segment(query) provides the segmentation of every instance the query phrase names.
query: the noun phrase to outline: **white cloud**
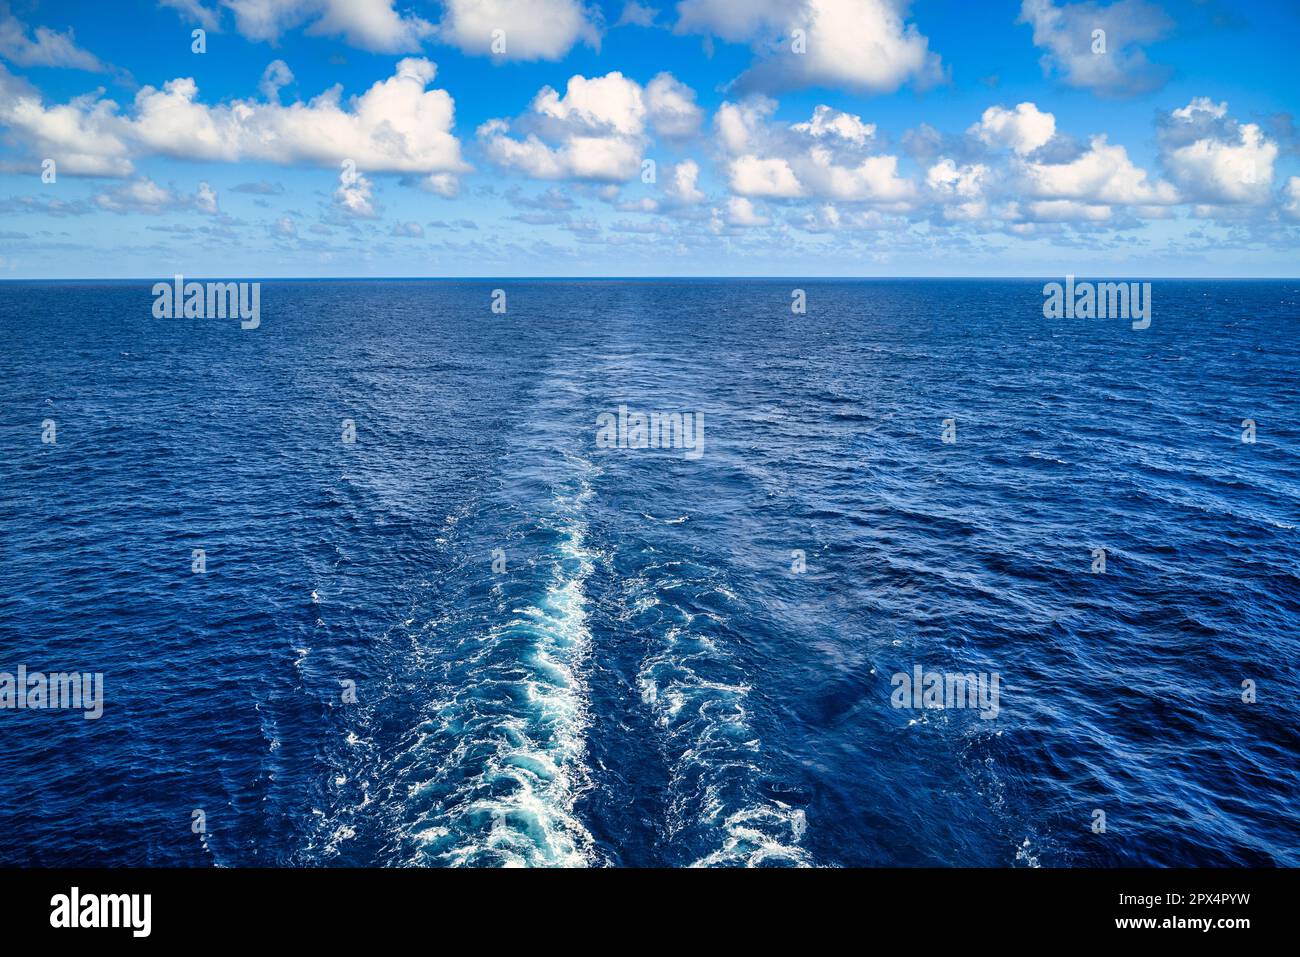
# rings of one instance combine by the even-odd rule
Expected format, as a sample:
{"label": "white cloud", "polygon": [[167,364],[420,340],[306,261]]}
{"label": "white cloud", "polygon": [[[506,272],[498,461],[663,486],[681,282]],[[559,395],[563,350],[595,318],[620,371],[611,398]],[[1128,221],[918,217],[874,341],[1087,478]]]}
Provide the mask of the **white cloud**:
{"label": "white cloud", "polygon": [[423,228],[418,222],[412,221],[395,223],[392,229],[392,236],[411,238],[422,238],[426,235]]}
{"label": "white cloud", "polygon": [[[907,0],[683,0],[678,5],[679,18],[675,28],[677,33],[703,33],[731,41],[750,43],[763,58],[737,81],[739,91],[776,91],[814,86],[824,86],[866,93],[892,92],[909,80],[926,86],[943,78],[939,57],[928,49],[928,39],[912,24],[905,23]],[[802,31],[806,42],[803,52],[797,52],[792,37],[795,30]]]}
{"label": "white cloud", "polygon": [[651,130],[668,135],[680,135],[698,123],[693,92],[666,73],[659,74],[646,89],[617,71],[598,77],[571,76],[563,96],[549,86],[542,89],[518,124],[525,138],[511,136],[511,123],[501,119],[488,120],[477,131],[487,155],[496,163],[540,179],[578,179],[614,183],[628,180],[639,173]]}
{"label": "white cloud", "polygon": [[1256,123],[1240,124],[1228,115],[1227,102],[1216,104],[1207,97],[1192,99],[1187,106],[1173,110],[1161,128],[1162,158],[1168,173],[1194,201],[1204,204],[1237,204],[1260,205],[1270,202],[1275,162],[1279,154],[1278,144],[1269,139]]}
{"label": "white cloud", "polygon": [[257,41],[276,42],[285,32],[306,24],[309,34],[343,37],[349,44],[372,52],[397,53],[418,51],[423,40],[434,33],[434,25],[416,16],[399,14],[394,8],[394,0],[221,0],[221,5],[234,13],[237,32],[246,38]]}
{"label": "white cloud", "polygon": [[825,137],[837,137],[847,142],[862,146],[875,135],[876,125],[864,123],[859,116],[836,110],[826,105],[818,105],[815,109],[812,118],[806,123],[795,124],[792,128],[816,138]]}
{"label": "white cloud", "polygon": [[372,183],[354,165],[345,163],[340,171],[339,184],[334,194],[334,199],[339,211],[347,216],[366,219],[375,218],[377,214],[372,201]]}
{"label": "white cloud", "polygon": [[886,203],[907,203],[915,194],[914,184],[898,174],[898,157],[890,155],[871,155],[866,148],[874,128],[857,116],[818,106],[810,121],[783,126],[767,123],[777,104],[769,99],[758,98],[737,104],[723,103],[715,117],[715,128],[724,153],[731,154],[724,164],[732,192],[744,196],[789,199],[807,197]]}
{"label": "white cloud", "polygon": [[1191,190],[1226,203],[1247,203],[1262,202],[1267,196],[1273,177],[1273,165],[1278,153],[1277,145],[1267,139],[1256,124],[1246,124],[1241,127],[1239,139],[1236,143],[1205,139],[1172,151],[1167,157],[1172,176]]}
{"label": "white cloud", "polygon": [[201,212],[215,215],[218,211],[218,202],[216,193],[207,182],[201,182],[197,193],[195,197],[195,204],[197,209]]}
{"label": "white cloud", "polygon": [[989,168],[983,164],[959,165],[950,158],[942,158],[927,170],[926,185],[942,206],[945,219],[967,221],[987,218],[988,206],[985,200],[985,185],[990,173]]}
{"label": "white cloud", "polygon": [[1140,0],[1122,0],[1103,7],[1092,1],[1057,6],[1050,0],[1023,0],[1019,22],[1033,25],[1033,44],[1047,51],[1040,61],[1046,74],[1056,70],[1067,85],[1087,89],[1104,96],[1129,96],[1155,89],[1165,82],[1170,71],[1150,64],[1141,45],[1160,39],[1173,27],[1172,21],[1159,7]]}
{"label": "white cloud", "polygon": [[280,58],[269,63],[263,73],[259,89],[267,100],[279,102],[279,90],[293,81],[294,75],[285,62]]}
{"label": "white cloud", "polygon": [[[559,60],[580,40],[597,49],[600,41],[599,14],[589,9],[579,0],[446,0],[446,11],[437,29],[440,39],[470,54],[488,55],[507,60]],[[503,31],[504,53],[495,55],[492,48],[495,31]]]}
{"label": "white cloud", "polygon": [[683,205],[693,205],[702,202],[706,196],[698,189],[699,165],[693,160],[685,160],[673,167],[665,191],[670,201]]}
{"label": "white cloud", "polygon": [[878,210],[852,210],[842,211],[834,205],[828,203],[804,214],[794,223],[799,228],[809,233],[819,234],[847,230],[857,230],[880,229],[887,223],[886,219]]}
{"label": "white cloud", "polygon": [[1031,195],[1047,199],[1066,199],[1098,204],[1134,204],[1164,205],[1180,202],[1178,191],[1169,183],[1162,181],[1151,182],[1146,171],[1133,164],[1123,146],[1108,144],[1106,135],[1095,135],[1090,141],[1089,149],[1073,160],[1062,163],[1025,163],[1023,168],[1027,189]]}
{"label": "white cloud", "polygon": [[760,96],[754,96],[738,104],[723,102],[715,115],[715,128],[725,152],[735,155],[753,150],[756,146],[766,120],[777,108],[776,101]]}
{"label": "white cloud", "polygon": [[172,8],[182,15],[182,19],[189,19],[199,26],[210,31],[216,31],[219,26],[219,13],[215,10],[207,8],[200,0],[159,0],[159,5],[165,7]]}
{"label": "white cloud", "polygon": [[90,96],[77,98],[66,104],[45,107],[40,92],[25,81],[11,74],[0,63],[0,123],[37,158],[54,158],[59,172],[73,175],[126,176],[132,172],[131,149],[128,139],[130,131],[116,115],[117,103]]}
{"label": "white cloud", "polygon": [[749,199],[742,197],[733,197],[728,200],[726,221],[729,225],[744,227],[759,227],[771,225],[772,220],[768,216],[760,214]]}
{"label": "white cloud", "polygon": [[97,194],[93,201],[102,209],[114,212],[126,212],[132,210],[139,210],[156,212],[169,210],[176,202],[176,196],[146,177],[120,185],[109,191]]}
{"label": "white cloud", "polygon": [[908,201],[914,195],[914,186],[911,181],[898,175],[898,157],[890,155],[868,156],[855,166],[837,164],[829,151],[819,147],[809,151],[807,164],[800,167],[800,176],[813,194],[841,200],[865,200],[888,203],[900,203]]}
{"label": "white cloud", "polygon": [[732,190],[742,195],[776,198],[794,198],[804,195],[804,188],[786,159],[779,157],[760,157],[752,155],[745,155],[732,160],[729,166],[729,177]]}
{"label": "white cloud", "polygon": [[1195,97],[1187,106],[1174,109],[1171,114],[1174,119],[1186,122],[1196,122],[1200,113],[1212,119],[1221,119],[1226,116],[1228,107],[1226,101],[1216,104],[1208,97]]}
{"label": "white cloud", "polygon": [[987,145],[995,147],[1007,147],[1024,156],[1049,142],[1055,134],[1055,118],[1052,113],[1040,111],[1033,102],[1022,102],[1012,111],[1000,106],[992,106],[985,110],[980,122],[971,127],[969,131]]}
{"label": "white cloud", "polygon": [[926,183],[930,189],[940,194],[968,199],[981,195],[983,183],[988,174],[988,167],[982,164],[958,166],[952,159],[943,158],[927,171]]}
{"label": "white cloud", "polygon": [[1102,222],[1111,218],[1113,212],[1109,206],[1078,202],[1071,200],[1049,200],[1027,203],[1024,208],[1027,219],[1038,222]]}
{"label": "white cloud", "polygon": [[694,135],[698,130],[703,119],[703,111],[695,104],[695,91],[666,72],[661,72],[655,76],[645,88],[645,98],[651,124],[660,135],[671,138],[684,138]]}
{"label": "white cloud", "polygon": [[615,71],[604,76],[589,79],[580,75],[571,76],[563,97],[551,87],[545,87],[536,95],[532,110],[544,117],[558,121],[570,128],[583,128],[594,131],[608,131],[626,136],[639,135],[645,127],[646,109],[641,87],[634,81]]}
{"label": "white cloud", "polygon": [[649,7],[633,0],[629,0],[625,3],[620,17],[615,26],[633,25],[648,28],[653,27],[659,12],[656,8]]}
{"label": "white cloud", "polygon": [[1300,176],[1290,176],[1284,188],[1284,194],[1288,201],[1283,208],[1284,212],[1292,218],[1300,219]]}
{"label": "white cloud", "polygon": [[133,169],[131,158],[142,153],[220,162],[256,160],[282,164],[334,165],[350,159],[367,172],[395,172],[427,175],[431,188],[444,189],[446,182],[469,169],[461,158],[459,142],[453,134],[454,103],[447,91],[426,88],[435,76],[436,66],[426,59],[410,58],[398,62],[394,75],[344,104],[338,86],[309,101],[289,104],[249,99],[211,106],[199,102],[197,85],[190,77],[171,80],[158,89],[147,85],[135,96],[134,116],[121,115],[115,102],[90,96],[47,107],[28,85],[0,70],[0,122],[17,132],[37,155],[55,157],[61,171],[94,175],[128,175]]}
{"label": "white cloud", "polygon": [[107,72],[109,67],[93,54],[77,46],[71,28],[61,33],[44,26],[37,26],[29,37],[28,27],[9,12],[6,4],[0,4],[0,56],[20,66],[41,66],[70,68],[96,72]]}
{"label": "white cloud", "polygon": [[291,239],[297,238],[297,228],[296,223],[293,218],[286,216],[278,219],[269,227],[270,234],[276,238]]}
{"label": "white cloud", "polygon": [[147,177],[137,179],[122,183],[95,195],[92,200],[96,207],[107,212],[120,213],[142,213],[157,214],[179,212],[192,209],[207,214],[216,214],[218,210],[216,194],[207,182],[201,182],[195,195],[182,195],[159,185]]}

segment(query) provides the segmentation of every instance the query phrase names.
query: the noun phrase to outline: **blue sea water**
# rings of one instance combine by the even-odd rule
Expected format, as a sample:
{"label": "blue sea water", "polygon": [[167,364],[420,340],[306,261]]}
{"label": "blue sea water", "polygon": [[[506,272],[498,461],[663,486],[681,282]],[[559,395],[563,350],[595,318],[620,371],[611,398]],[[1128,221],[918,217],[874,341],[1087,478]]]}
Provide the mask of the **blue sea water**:
{"label": "blue sea water", "polygon": [[[1155,281],[1150,329],[1119,320],[1043,319],[1042,281],[599,281],[264,282],[261,328],[243,331],[235,320],[153,319],[150,282],[0,285],[0,671],[103,671],[106,709],[98,721],[67,711],[0,710],[0,865],[1300,865],[1300,282]],[[1000,712],[893,708],[891,675],[923,669],[1000,675]],[[596,417],[618,410],[703,413],[703,453],[598,448]],[[808,315],[791,314],[792,287],[807,289]],[[506,289],[508,313],[490,311],[492,289]],[[206,550],[206,573],[191,572],[192,549]],[[957,442],[941,442],[942,420],[956,420]],[[1106,573],[1092,574],[1094,548],[1106,549]],[[1257,442],[1242,442],[1242,420],[1257,421]],[[57,443],[41,443],[44,420],[57,423]]]}

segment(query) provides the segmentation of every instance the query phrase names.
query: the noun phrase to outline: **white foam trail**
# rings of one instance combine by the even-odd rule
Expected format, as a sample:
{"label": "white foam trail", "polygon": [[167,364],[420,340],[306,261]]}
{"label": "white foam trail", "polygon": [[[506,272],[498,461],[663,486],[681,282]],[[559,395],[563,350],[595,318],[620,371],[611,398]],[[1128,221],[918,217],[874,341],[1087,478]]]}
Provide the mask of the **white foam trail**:
{"label": "white foam trail", "polygon": [[743,681],[726,682],[706,679],[693,666],[721,662],[727,657],[712,639],[674,626],[667,629],[660,650],[644,659],[638,678],[642,697],[667,735],[668,750],[680,752],[673,764],[671,812],[678,818],[669,821],[670,834],[703,828],[718,845],[693,863],[692,867],[781,865],[810,866],[810,856],[799,844],[807,827],[804,811],[754,795],[755,778],[762,773],[759,742],[748,721],[745,702],[750,689]]}
{"label": "white foam trail", "polygon": [[455,690],[442,709],[438,736],[456,736],[457,742],[435,778],[459,781],[416,836],[429,855],[447,865],[586,866],[591,862],[593,839],[573,808],[578,797],[590,784],[585,762],[589,710],[584,667],[590,651],[585,585],[593,569],[593,556],[585,547],[586,526],[577,513],[591,493],[586,481],[573,501],[557,500],[561,539],[550,585],[537,604],[514,610],[511,620],[476,640],[483,670],[471,686]]}

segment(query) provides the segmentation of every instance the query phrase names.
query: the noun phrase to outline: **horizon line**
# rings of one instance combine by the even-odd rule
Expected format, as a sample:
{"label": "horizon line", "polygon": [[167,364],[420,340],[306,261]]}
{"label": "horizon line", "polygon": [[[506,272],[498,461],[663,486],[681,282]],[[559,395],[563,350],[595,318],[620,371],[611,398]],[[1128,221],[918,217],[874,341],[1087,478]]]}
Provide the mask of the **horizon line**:
{"label": "horizon line", "polygon": [[900,274],[887,276],[729,275],[489,275],[439,276],[417,275],[373,276],[235,276],[227,274],[196,274],[174,273],[169,276],[137,276],[119,277],[97,276],[71,277],[0,277],[0,283],[46,282],[84,283],[95,282],[145,283],[165,281],[179,275],[196,281],[218,279],[230,281],[369,282],[419,281],[428,282],[499,281],[517,282],[524,281],[743,281],[855,282],[908,280],[963,281],[1032,281],[1055,280],[1068,276],[1085,279],[1104,278],[1108,281],[1300,281],[1300,276],[1287,275],[1232,276],[1132,275],[1083,272],[1034,275],[1002,276]]}

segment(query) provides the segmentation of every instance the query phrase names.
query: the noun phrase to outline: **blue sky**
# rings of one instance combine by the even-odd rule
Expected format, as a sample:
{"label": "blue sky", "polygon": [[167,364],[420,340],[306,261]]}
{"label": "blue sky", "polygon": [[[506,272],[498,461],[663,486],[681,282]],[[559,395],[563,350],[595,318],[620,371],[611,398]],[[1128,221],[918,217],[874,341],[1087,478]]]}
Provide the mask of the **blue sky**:
{"label": "blue sky", "polygon": [[1300,246],[1300,144],[1295,63],[1300,7],[1291,1],[1168,0],[1074,3],[1046,0],[703,0],[585,3],[580,0],[142,0],[102,3],[0,0],[0,278],[211,276],[924,275],[1297,276]]}

